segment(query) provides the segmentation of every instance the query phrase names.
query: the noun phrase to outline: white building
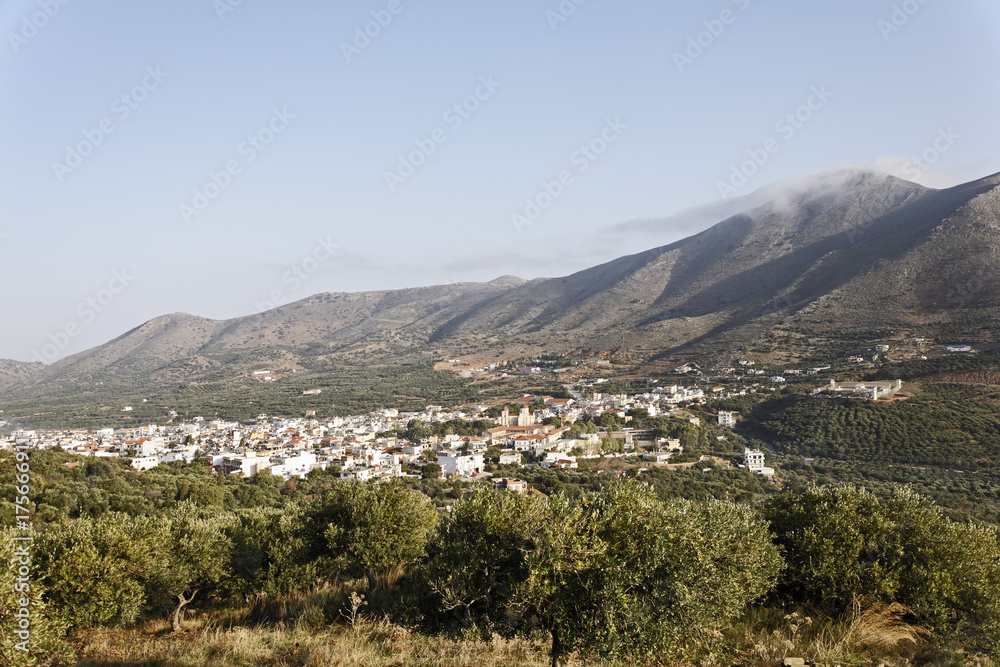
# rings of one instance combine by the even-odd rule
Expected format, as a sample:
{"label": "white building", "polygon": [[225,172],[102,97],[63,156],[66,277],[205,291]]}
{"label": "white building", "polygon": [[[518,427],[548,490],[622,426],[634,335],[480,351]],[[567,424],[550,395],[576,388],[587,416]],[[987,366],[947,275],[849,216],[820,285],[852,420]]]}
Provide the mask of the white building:
{"label": "white building", "polygon": [[160,462],[167,463],[178,461],[189,463],[195,459],[198,453],[199,447],[193,445],[183,447],[159,452],[158,457]]}
{"label": "white building", "polygon": [[736,412],[719,411],[718,416],[718,423],[719,427],[732,428],[736,425],[736,417],[738,413]]}
{"label": "white building", "polygon": [[158,456],[151,456],[135,457],[131,459],[130,464],[131,467],[137,470],[146,470],[157,467],[159,464]]}
{"label": "white building", "polygon": [[305,478],[312,469],[318,466],[316,454],[312,452],[296,452],[295,454],[286,456],[270,457],[271,464],[270,469],[272,474],[279,476],[287,480],[294,476],[301,478]]}
{"label": "white building", "polygon": [[256,454],[252,452],[245,455],[227,456],[221,461],[222,470],[226,474],[242,473],[244,477],[251,477],[270,468],[271,462],[269,458],[253,455]]}
{"label": "white building", "polygon": [[774,476],[774,469],[764,465],[765,461],[765,456],[763,452],[759,450],[752,450],[745,447],[744,458],[744,465],[749,471],[766,476]]}
{"label": "white building", "polygon": [[482,454],[467,454],[451,450],[437,452],[437,463],[441,466],[442,474],[447,475],[456,475],[462,477],[468,477],[481,472],[484,467],[484,458]]}

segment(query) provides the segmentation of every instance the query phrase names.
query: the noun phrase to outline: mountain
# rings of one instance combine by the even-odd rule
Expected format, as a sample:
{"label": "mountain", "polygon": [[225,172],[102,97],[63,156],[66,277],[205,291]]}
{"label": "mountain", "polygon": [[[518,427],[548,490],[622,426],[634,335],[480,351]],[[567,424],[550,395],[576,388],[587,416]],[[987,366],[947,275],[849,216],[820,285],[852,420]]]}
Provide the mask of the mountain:
{"label": "mountain", "polygon": [[483,302],[449,323],[436,334],[437,341],[490,330],[509,331],[523,342],[541,346],[557,343],[595,348],[624,347],[643,355],[695,348],[710,350],[749,340],[789,318],[810,331],[858,332],[881,328],[910,327],[955,318],[981,323],[996,315],[998,244],[1000,228],[1000,174],[946,190],[933,190],[888,176],[849,169],[798,182],[786,190],[776,189],[772,202],[732,217],[705,231],[672,244],[613,261],[564,278],[535,281]]}
{"label": "mountain", "polygon": [[30,378],[45,368],[44,364],[0,359],[0,391],[17,386]]}
{"label": "mountain", "polygon": [[493,281],[390,291],[318,295],[259,314],[220,322],[178,313],[154,319],[108,343],[37,370],[10,362],[0,367],[0,403],[43,402],[56,395],[66,401],[105,382],[128,394],[156,393],[168,385],[177,397],[192,387],[225,387],[226,378],[250,375],[255,369],[295,375],[297,380],[361,369],[367,371],[426,365],[447,356],[461,355],[484,359],[585,348],[595,351],[615,349],[640,362],[681,354],[691,356],[730,353],[775,330],[792,328],[806,336],[846,336],[884,329],[953,325],[986,326],[1000,316],[1000,174],[939,191],[885,175],[847,168],[770,187],[768,202],[733,216],[694,236],[559,278],[526,281],[508,276]]}

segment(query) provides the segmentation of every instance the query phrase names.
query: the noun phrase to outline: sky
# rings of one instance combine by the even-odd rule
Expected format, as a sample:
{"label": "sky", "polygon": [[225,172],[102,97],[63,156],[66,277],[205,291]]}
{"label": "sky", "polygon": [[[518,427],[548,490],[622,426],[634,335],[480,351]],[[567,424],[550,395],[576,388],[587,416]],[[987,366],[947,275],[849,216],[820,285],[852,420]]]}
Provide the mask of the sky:
{"label": "sky", "polygon": [[991,0],[845,0],[795,3],[755,0],[667,3],[657,0],[508,0],[498,3],[433,0],[359,0],[351,2],[232,0],[3,0],[0,4],[0,293],[3,306],[0,358],[47,363],[106,342],[154,317],[178,311],[215,319],[244,316],[317,293],[389,289],[497,278],[558,276],[699,232],[752,193],[775,183],[851,165],[882,170],[932,187],[945,187],[1000,172],[999,4]]}

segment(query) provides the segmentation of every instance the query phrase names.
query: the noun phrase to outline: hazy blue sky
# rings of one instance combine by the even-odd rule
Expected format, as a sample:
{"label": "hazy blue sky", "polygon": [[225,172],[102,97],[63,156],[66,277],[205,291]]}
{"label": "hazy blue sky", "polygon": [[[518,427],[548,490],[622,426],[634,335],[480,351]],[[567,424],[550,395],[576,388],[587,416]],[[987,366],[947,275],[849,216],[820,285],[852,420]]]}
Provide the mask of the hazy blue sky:
{"label": "hazy blue sky", "polygon": [[[819,2],[600,0],[473,2],[418,0],[327,2],[240,0],[3,0],[0,8],[0,241],[3,317],[0,357],[50,360],[109,340],[153,317],[177,311],[225,319],[319,292],[393,288],[517,275],[528,278],[562,274],[688,235],[706,223],[620,226],[720,201],[720,194],[743,195],[775,181],[855,163],[879,166],[934,186],[948,185],[1000,171],[1000,6],[994,0],[843,0]],[[731,173],[754,154],[745,184]],[[933,164],[905,164],[926,151]]]}

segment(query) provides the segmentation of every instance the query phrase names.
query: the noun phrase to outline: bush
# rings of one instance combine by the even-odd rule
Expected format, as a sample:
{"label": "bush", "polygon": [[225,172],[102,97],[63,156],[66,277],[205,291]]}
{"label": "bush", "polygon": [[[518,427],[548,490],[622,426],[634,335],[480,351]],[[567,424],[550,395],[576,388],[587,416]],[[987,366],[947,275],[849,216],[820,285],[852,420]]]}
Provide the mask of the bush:
{"label": "bush", "polygon": [[794,601],[814,603],[832,615],[843,613],[860,602],[898,602],[912,609],[917,620],[935,632],[948,638],[963,634],[994,646],[1000,645],[1000,546],[996,530],[950,521],[933,503],[900,486],[884,501],[868,491],[850,486],[811,488],[801,494],[785,493],[770,500],[766,512],[778,543],[784,548],[787,565],[780,582],[780,593]]}

